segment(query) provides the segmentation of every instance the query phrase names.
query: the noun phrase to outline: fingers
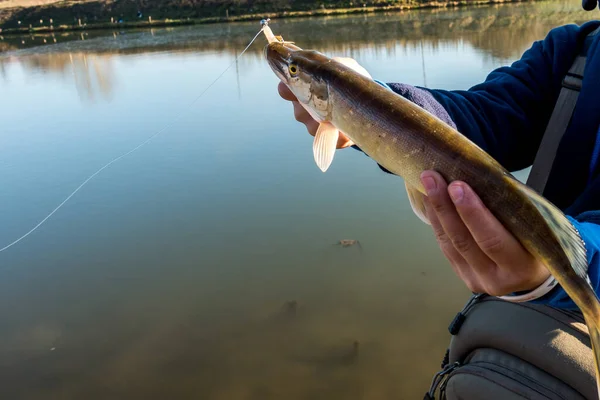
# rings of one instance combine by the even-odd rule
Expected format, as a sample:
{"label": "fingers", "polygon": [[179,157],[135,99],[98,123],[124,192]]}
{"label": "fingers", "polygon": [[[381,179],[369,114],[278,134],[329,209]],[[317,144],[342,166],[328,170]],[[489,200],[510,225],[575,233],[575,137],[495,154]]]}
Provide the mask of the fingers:
{"label": "fingers", "polygon": [[294,110],[294,116],[297,121],[303,123],[306,127],[309,133],[313,136],[315,136],[317,130],[319,125],[319,123],[313,119],[307,111],[296,101],[292,102]]}
{"label": "fingers", "polygon": [[421,175],[421,180],[425,188],[434,213],[437,217],[442,228],[454,248],[466,261],[473,270],[478,274],[485,273],[487,270],[496,268],[495,262],[484,253],[459,215],[448,193],[448,188],[446,183],[442,177],[438,173],[431,171],[426,171]]}
{"label": "fingers", "polygon": [[[503,267],[499,275],[507,276],[504,281],[508,284],[515,285],[514,290],[524,290],[535,287],[545,280],[550,274],[545,267],[541,266],[535,259],[502,224],[483,203],[470,186],[463,182],[452,182],[449,187],[448,192],[459,215],[480,249],[496,264]],[[524,268],[529,265],[536,265],[538,268]]]}
{"label": "fingers", "polygon": [[453,182],[448,186],[442,176],[432,171],[424,171],[420,178],[427,193],[426,209],[440,247],[451,263],[457,274],[473,292],[486,293],[495,296],[523,290],[531,290],[547,279],[550,274],[546,267],[535,259],[489,210],[473,190],[464,182]]}
{"label": "fingers", "polygon": [[349,147],[355,144],[354,143],[353,141],[352,141],[341,132],[340,132],[337,145],[336,147],[337,149],[341,149]]}
{"label": "fingers", "polygon": [[281,97],[286,100],[291,101],[293,106],[294,112],[294,116],[297,121],[303,123],[306,127],[309,133],[314,137],[319,125],[299,102],[295,96],[289,88],[281,81],[278,85],[278,92]]}
{"label": "fingers", "polygon": [[286,100],[291,101],[297,101],[296,97],[293,93],[284,83],[280,81],[278,85],[278,92],[281,97]]}
{"label": "fingers", "polygon": [[477,283],[477,279],[470,273],[467,262],[454,247],[450,239],[444,230],[440,222],[427,197],[424,197],[424,203],[426,212],[431,224],[435,237],[442,252],[449,261],[455,273],[466,283],[469,288]]}
{"label": "fingers", "polygon": [[491,259],[500,264],[506,264],[516,262],[516,258],[521,258],[525,250],[512,234],[511,235],[500,222],[489,210],[471,188],[463,182],[453,182],[448,189],[449,194],[457,211],[465,225],[469,230],[476,243]]}
{"label": "fingers", "polygon": [[424,203],[427,215],[430,221],[436,239],[442,251],[453,265],[459,266],[463,266],[467,264],[465,260],[454,247],[450,239],[446,233],[439,220],[436,213],[433,209],[428,198],[424,198]]}
{"label": "fingers", "polygon": [[292,103],[294,111],[294,116],[297,121],[303,123],[305,123],[310,120],[314,120],[306,110],[299,102],[295,101],[292,102]]}

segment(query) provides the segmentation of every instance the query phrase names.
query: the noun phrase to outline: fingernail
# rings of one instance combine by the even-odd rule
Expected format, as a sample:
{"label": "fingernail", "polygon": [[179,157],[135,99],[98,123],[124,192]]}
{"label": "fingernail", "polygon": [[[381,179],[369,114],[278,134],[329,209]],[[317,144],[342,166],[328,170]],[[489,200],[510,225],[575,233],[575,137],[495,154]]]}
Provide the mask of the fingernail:
{"label": "fingernail", "polygon": [[421,179],[422,183],[425,188],[426,192],[429,193],[432,191],[436,189],[436,183],[434,179],[430,176],[422,176]]}
{"label": "fingernail", "polygon": [[449,192],[450,196],[454,203],[458,203],[459,202],[463,199],[464,193],[463,188],[459,185],[451,185],[449,188]]}

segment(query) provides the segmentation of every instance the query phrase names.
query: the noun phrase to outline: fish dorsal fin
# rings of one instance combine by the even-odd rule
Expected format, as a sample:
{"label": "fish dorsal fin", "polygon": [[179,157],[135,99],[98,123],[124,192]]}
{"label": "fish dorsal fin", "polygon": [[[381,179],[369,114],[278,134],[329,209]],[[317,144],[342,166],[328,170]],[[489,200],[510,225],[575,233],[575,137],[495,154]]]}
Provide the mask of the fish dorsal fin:
{"label": "fish dorsal fin", "polygon": [[589,282],[587,275],[588,266],[587,255],[585,244],[577,230],[560,209],[559,209],[546,199],[529,187],[512,177],[507,177],[516,183],[520,189],[524,191],[551,228],[556,236],[557,240],[570,262],[571,266],[579,277],[585,279]]}
{"label": "fish dorsal fin", "polygon": [[431,225],[426,213],[424,202],[425,195],[418,191],[414,186],[410,185],[405,181],[406,190],[412,209],[417,216],[421,220],[426,224]]}
{"label": "fish dorsal fin", "polygon": [[324,172],[329,168],[333,160],[339,136],[339,131],[331,122],[321,122],[317,130],[313,144],[313,150],[315,161],[318,167]]}

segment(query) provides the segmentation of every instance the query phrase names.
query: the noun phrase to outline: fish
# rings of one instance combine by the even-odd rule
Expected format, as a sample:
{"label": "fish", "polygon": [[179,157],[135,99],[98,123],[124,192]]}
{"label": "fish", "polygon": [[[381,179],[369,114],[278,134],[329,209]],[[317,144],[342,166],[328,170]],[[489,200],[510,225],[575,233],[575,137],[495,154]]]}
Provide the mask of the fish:
{"label": "fish", "polygon": [[313,153],[316,164],[324,173],[333,161],[339,134],[341,131],[368,156],[390,172],[402,178],[414,213],[425,223],[429,223],[424,208],[425,190],[420,181],[421,172],[434,169],[448,182],[459,180],[469,184],[492,213],[530,253],[546,267],[582,312],[589,332],[595,366],[597,388],[600,397],[600,301],[592,286],[587,273],[587,255],[585,245],[578,231],[558,207],[531,188],[521,182],[485,151],[454,128],[426,110],[376,82],[364,70],[359,70],[315,50],[305,50],[279,37],[270,39],[264,50],[264,55],[273,73],[294,93],[298,101],[319,124],[313,143]]}

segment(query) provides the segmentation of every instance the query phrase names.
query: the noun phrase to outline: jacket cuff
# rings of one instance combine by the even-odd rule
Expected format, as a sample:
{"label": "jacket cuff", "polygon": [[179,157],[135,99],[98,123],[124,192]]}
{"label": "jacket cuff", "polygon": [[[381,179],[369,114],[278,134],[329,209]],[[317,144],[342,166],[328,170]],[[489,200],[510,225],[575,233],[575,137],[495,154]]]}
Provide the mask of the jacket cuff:
{"label": "jacket cuff", "polygon": [[434,97],[429,89],[424,88],[401,83],[389,83],[388,86],[391,90],[418,105],[437,117],[455,129],[456,129],[456,125],[446,110]]}
{"label": "jacket cuff", "polygon": [[[587,272],[595,292],[598,293],[600,282],[599,270],[598,266],[600,262],[598,255],[600,248],[600,225],[597,224],[600,222],[600,213],[596,211],[581,214],[575,217],[567,216],[569,220],[579,232],[582,239],[585,245],[588,264],[588,270]],[[550,293],[538,299],[530,301],[530,303],[547,305],[561,309],[579,310],[577,306],[560,285],[557,285]]]}

